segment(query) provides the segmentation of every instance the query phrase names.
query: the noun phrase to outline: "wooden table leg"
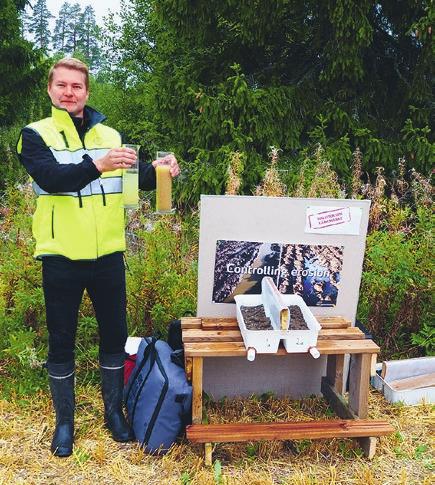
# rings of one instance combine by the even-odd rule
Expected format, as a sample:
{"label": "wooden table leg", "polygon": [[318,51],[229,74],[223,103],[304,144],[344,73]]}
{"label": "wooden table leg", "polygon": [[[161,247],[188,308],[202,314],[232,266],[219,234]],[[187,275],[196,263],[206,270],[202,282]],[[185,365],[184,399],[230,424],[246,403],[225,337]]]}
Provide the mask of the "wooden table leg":
{"label": "wooden table leg", "polygon": [[[202,407],[203,379],[203,357],[193,357],[192,362],[192,424],[201,424],[203,413]],[[206,466],[211,466],[212,462],[212,443],[204,443],[204,461]]]}
{"label": "wooden table leg", "polygon": [[[368,415],[368,407],[369,381],[371,372],[372,358],[372,354],[353,354],[351,360],[349,378],[349,407],[356,415],[359,419],[366,419]],[[357,440],[364,453],[367,458],[372,459],[376,450],[377,438],[373,437],[357,438]]]}
{"label": "wooden table leg", "polygon": [[344,380],[344,355],[328,355],[327,360],[327,378],[330,384],[339,394],[343,394]]}
{"label": "wooden table leg", "polygon": [[212,443],[205,443],[204,446],[204,462],[206,466],[211,466],[212,464]]}
{"label": "wooden table leg", "polygon": [[187,380],[191,383],[192,383],[192,368],[193,364],[192,361],[192,357],[185,357],[184,361],[185,365],[185,371]]}
{"label": "wooden table leg", "polygon": [[203,381],[203,357],[193,357],[192,368],[192,424],[202,424],[202,403]]}
{"label": "wooden table leg", "polygon": [[351,360],[349,378],[349,407],[356,416],[361,419],[366,419],[368,414],[368,404],[369,384],[371,365],[371,354],[353,354]]}
{"label": "wooden table leg", "polygon": [[374,456],[376,451],[377,440],[379,440],[375,437],[364,437],[362,438],[357,438],[359,445],[363,451],[365,457],[371,460]]}

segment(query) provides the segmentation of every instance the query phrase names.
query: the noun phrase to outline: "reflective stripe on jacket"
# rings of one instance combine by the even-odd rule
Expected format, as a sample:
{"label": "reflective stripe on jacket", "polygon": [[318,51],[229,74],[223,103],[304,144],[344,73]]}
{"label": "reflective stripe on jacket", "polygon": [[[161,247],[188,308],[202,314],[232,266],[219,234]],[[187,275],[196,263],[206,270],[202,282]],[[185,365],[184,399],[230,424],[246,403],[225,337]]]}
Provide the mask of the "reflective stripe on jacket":
{"label": "reflective stripe on jacket", "polygon": [[[125,250],[124,213],[122,190],[122,169],[110,172],[106,172],[77,192],[47,193],[33,181],[34,191],[38,197],[36,210],[33,217],[33,234],[36,240],[35,258],[45,255],[62,255],[73,260],[89,260],[115,252]],[[66,110],[52,107],[52,116],[31,124],[27,127],[38,133],[60,164],[77,164],[83,161],[83,156],[89,155],[93,160],[103,157],[111,148],[121,147],[121,137],[117,131],[98,122],[87,131],[82,142],[70,116]],[[16,149],[21,153],[21,138]]]}

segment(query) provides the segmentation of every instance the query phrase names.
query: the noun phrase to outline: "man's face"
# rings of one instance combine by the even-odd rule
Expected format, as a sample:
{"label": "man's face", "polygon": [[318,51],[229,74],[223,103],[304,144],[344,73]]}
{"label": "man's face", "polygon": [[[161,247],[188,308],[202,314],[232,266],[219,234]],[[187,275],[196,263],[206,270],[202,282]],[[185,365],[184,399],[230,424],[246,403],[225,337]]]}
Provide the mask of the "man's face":
{"label": "man's face", "polygon": [[48,93],[54,106],[66,109],[73,117],[83,117],[83,110],[88,99],[89,93],[86,87],[85,74],[80,71],[73,69],[69,69],[65,67],[59,67],[54,70],[51,84],[48,85]]}

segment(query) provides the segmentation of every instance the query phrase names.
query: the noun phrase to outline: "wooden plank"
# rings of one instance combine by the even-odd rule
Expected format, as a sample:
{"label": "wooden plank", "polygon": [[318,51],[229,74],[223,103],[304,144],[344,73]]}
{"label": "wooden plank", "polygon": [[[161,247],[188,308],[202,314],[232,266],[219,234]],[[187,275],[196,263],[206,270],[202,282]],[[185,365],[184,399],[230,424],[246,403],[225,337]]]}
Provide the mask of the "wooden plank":
{"label": "wooden plank", "polygon": [[187,329],[183,331],[182,336],[183,342],[233,342],[242,342],[243,340],[241,334],[239,330],[209,330],[205,331],[200,329]]}
{"label": "wooden plank", "polygon": [[230,317],[224,318],[202,318],[202,330],[235,330],[239,329],[238,323],[236,318]]}
{"label": "wooden plank", "polygon": [[185,317],[181,319],[181,326],[182,330],[196,328],[201,328],[201,318]]}
{"label": "wooden plank", "polygon": [[[243,342],[193,342],[193,343],[184,343],[185,353],[186,356],[190,356],[211,357],[246,356],[246,349]],[[357,340],[319,340],[316,346],[321,355],[340,354],[371,354],[380,352],[379,348],[371,339],[359,339]],[[284,348],[280,347],[277,353],[268,355],[289,355]]]}
{"label": "wooden plank", "polygon": [[322,355],[339,354],[359,354],[363,353],[366,354],[379,353],[380,349],[372,340],[368,339],[359,339],[357,340],[319,340],[316,346],[319,351]]}
{"label": "wooden plank", "polygon": [[192,357],[186,357],[185,355],[185,371],[187,379],[190,382],[192,382],[193,366],[193,362]]}
{"label": "wooden plank", "polygon": [[351,326],[351,321],[343,317],[337,316],[330,317],[320,316],[316,316],[316,318],[322,327],[323,328],[347,328]]}
{"label": "wooden plank", "polygon": [[196,424],[200,424],[202,421],[202,402],[203,380],[203,361],[202,357],[193,357],[193,364],[192,368],[193,372],[192,387],[192,423]]}
{"label": "wooden plank", "polygon": [[[205,330],[212,330],[235,329],[239,328],[236,317],[231,317],[211,318],[203,317],[202,320],[202,328]],[[355,327],[350,327],[351,323],[350,321],[341,317],[320,317],[316,317],[323,329],[340,329],[353,328]],[[188,326],[182,328],[199,328],[196,326]],[[190,319],[182,319],[182,323],[184,320],[188,320]],[[198,320],[192,318],[191,320]]]}
{"label": "wooden plank", "polygon": [[243,342],[204,342],[200,343],[185,343],[184,345],[185,355],[195,357],[195,356],[204,357],[216,357],[241,356],[246,356],[246,349]]}
{"label": "wooden plank", "polygon": [[395,380],[389,382],[390,387],[396,391],[409,390],[413,390],[433,386],[435,386],[435,373],[431,373]]}
{"label": "wooden plank", "polygon": [[342,394],[336,391],[326,378],[322,376],[321,387],[321,391],[324,397],[337,416],[344,419],[357,419],[356,414],[352,411],[350,409],[347,402]]}
{"label": "wooden plank", "polygon": [[344,382],[344,355],[328,355],[327,362],[327,378],[332,387],[340,394],[344,393],[343,392]]}
{"label": "wooden plank", "polygon": [[212,443],[205,443],[204,446],[204,464],[207,466],[212,466],[212,456],[213,448]]}
{"label": "wooden plank", "polygon": [[361,354],[352,355],[351,359],[349,377],[349,407],[359,418],[364,419],[368,416],[368,401],[369,385],[371,361],[371,354]]}
{"label": "wooden plank", "polygon": [[371,359],[371,366],[370,375],[373,376],[376,374],[377,356],[377,354],[372,354]]}
{"label": "wooden plank", "polygon": [[322,328],[319,333],[319,340],[323,340],[332,339],[336,340],[343,339],[365,339],[365,335],[359,328],[353,327],[347,328],[332,329],[328,328]]}
{"label": "wooden plank", "polygon": [[[243,341],[238,327],[234,329],[230,327],[226,328],[219,328],[209,326],[207,330],[199,328],[183,328],[182,337],[184,342],[218,341]],[[319,335],[319,340],[331,340],[348,339],[352,340],[365,338],[364,333],[358,328],[350,327],[352,328],[340,329],[321,329]]]}
{"label": "wooden plank", "polygon": [[302,422],[260,423],[242,423],[195,425],[187,426],[186,434],[189,441],[198,443],[231,442],[238,442],[262,440],[312,439],[369,437],[388,435],[394,431],[387,421],[363,420],[329,420]]}
{"label": "wooden plank", "polygon": [[[197,329],[183,329],[182,336],[183,342],[220,341],[241,341],[243,340],[239,329],[226,329],[222,330],[214,329],[207,330]],[[363,333],[358,328],[349,328],[345,329],[322,329],[319,334],[319,340],[332,340],[347,339],[352,340],[365,338]]]}

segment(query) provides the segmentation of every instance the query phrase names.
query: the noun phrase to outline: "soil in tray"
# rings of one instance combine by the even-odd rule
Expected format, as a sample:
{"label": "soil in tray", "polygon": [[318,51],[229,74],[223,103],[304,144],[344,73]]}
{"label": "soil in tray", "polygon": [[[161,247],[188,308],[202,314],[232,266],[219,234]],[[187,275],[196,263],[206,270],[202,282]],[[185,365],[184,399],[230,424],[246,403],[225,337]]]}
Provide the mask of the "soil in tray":
{"label": "soil in tray", "polygon": [[302,312],[299,306],[297,305],[291,305],[289,306],[290,314],[290,323],[289,330],[308,330],[308,326],[305,320]]}
{"label": "soil in tray", "polygon": [[263,305],[258,305],[256,306],[241,306],[240,308],[246,328],[249,330],[273,330],[270,320],[265,314]]}
{"label": "soil in tray", "polygon": [[[265,313],[263,305],[259,305],[255,306],[241,306],[240,308],[244,321],[245,325],[248,330],[273,330],[270,320]],[[290,323],[289,330],[308,330],[308,327],[301,310],[298,305],[289,305],[290,315]]]}

